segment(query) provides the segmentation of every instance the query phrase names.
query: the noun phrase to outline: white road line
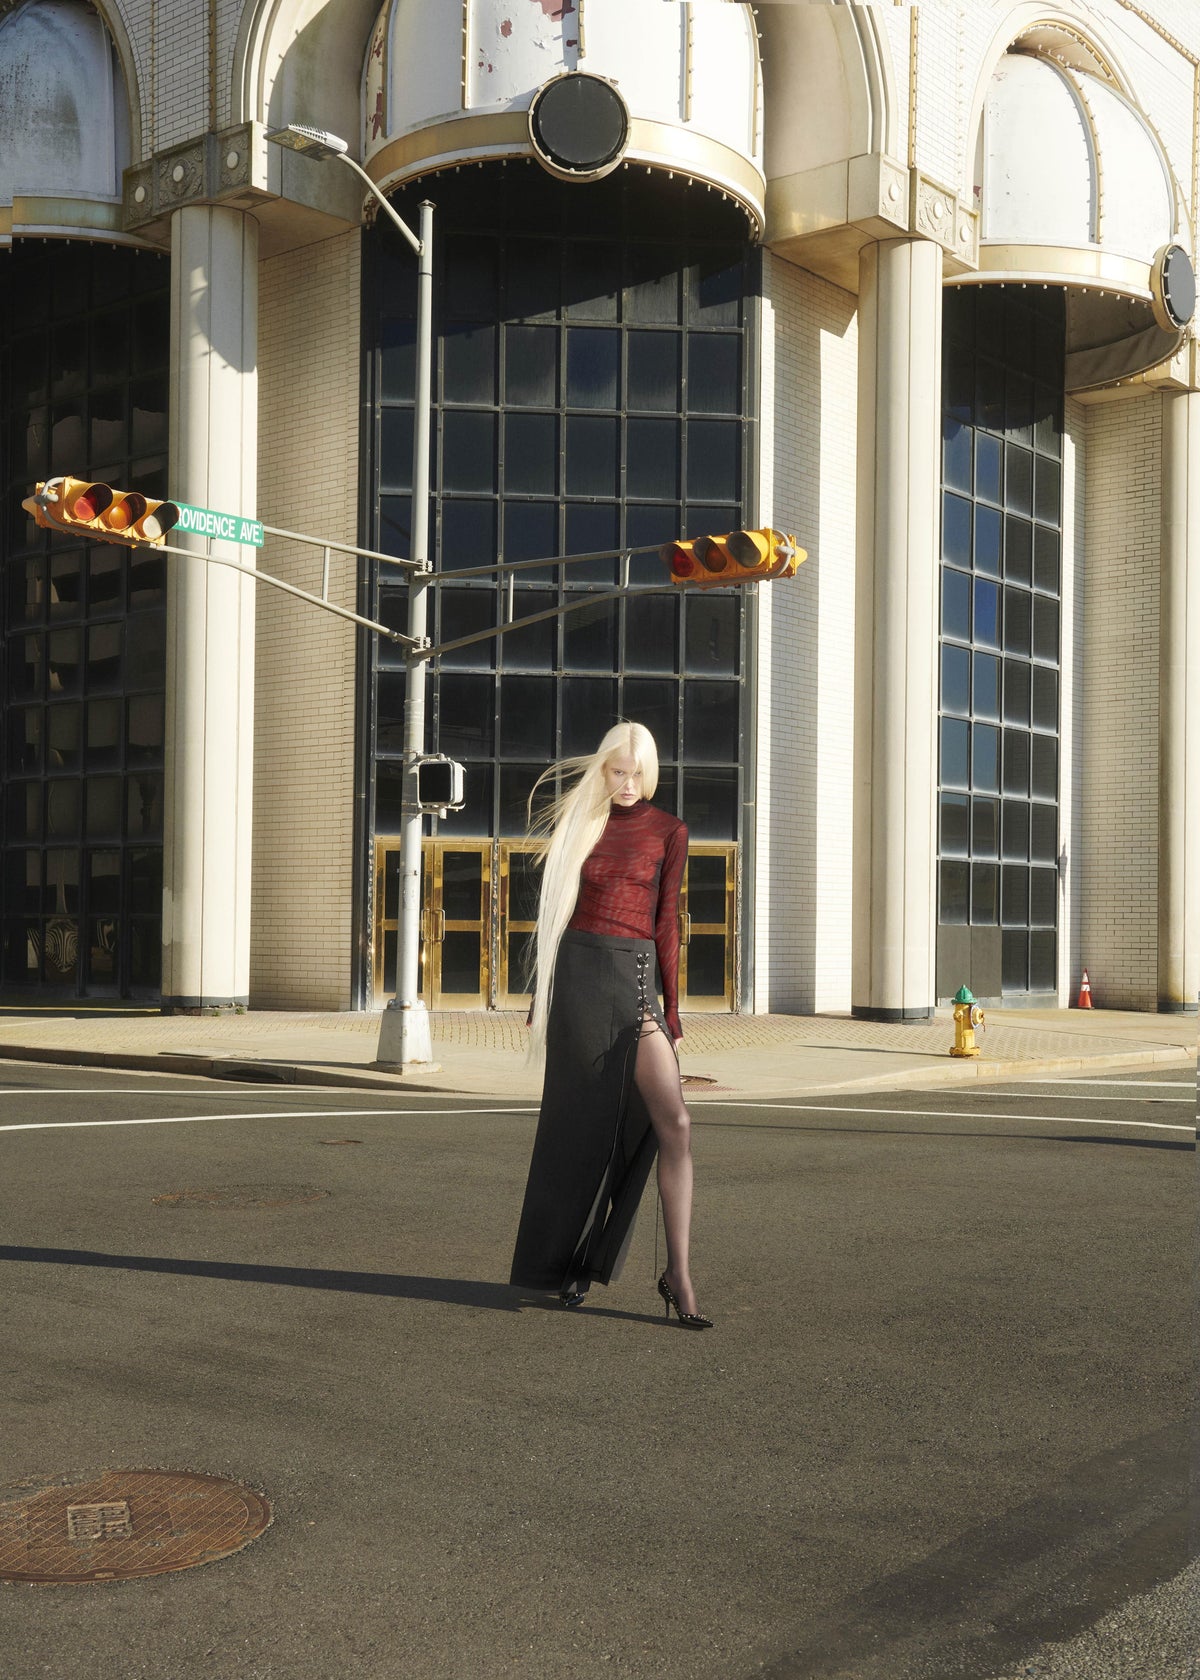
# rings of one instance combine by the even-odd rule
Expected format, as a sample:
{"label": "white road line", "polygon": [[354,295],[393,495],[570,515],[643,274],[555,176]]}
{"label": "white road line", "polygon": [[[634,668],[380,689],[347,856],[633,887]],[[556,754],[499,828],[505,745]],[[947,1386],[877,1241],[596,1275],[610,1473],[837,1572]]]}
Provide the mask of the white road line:
{"label": "white road line", "polygon": [[1072,1119],[1059,1115],[1018,1115],[1009,1113],[967,1112],[866,1107],[845,1107],[828,1104],[804,1104],[781,1102],[760,1102],[690,1097],[689,1106],[727,1106],[755,1109],[777,1109],[794,1112],[813,1112],[841,1115],[865,1114],[890,1116],[902,1119],[924,1117],[943,1119],[996,1120],[1095,1126],[1099,1125],[1185,1132],[1195,1136],[1197,1127],[1154,1122],[1097,1119],[1092,1117]]}
{"label": "white road line", "polygon": [[[1148,1097],[1144,1098],[1126,1097],[1117,1099],[1096,1094],[1076,1094],[1065,1092],[1044,1092],[1030,1093],[1019,1090],[998,1090],[993,1087],[988,1092],[994,1099],[1031,1101],[1045,1100],[1052,1095],[1055,1101],[1064,1100],[1078,1102],[1112,1102],[1188,1106],[1190,1099],[1182,1097]],[[936,1094],[938,1087],[919,1087],[920,1094]]]}
{"label": "white road line", "polygon": [[[1091,1085],[1128,1088],[1167,1088],[1196,1090],[1198,1081],[1147,1080],[1106,1078],[1072,1078],[1061,1083],[1072,1085]],[[1056,1081],[1032,1079],[1022,1083],[1030,1084],[1059,1083]]]}
{"label": "white road line", "polygon": [[[32,1122],[0,1125],[0,1133],[30,1130],[99,1128],[122,1126],[167,1125],[217,1121],[272,1119],[311,1118],[326,1120],[335,1118],[412,1117],[428,1118],[431,1111],[402,1109],[355,1109],[342,1110],[259,1111],[236,1114],[223,1113],[199,1115],[54,1122]],[[485,1108],[473,1108],[439,1111],[451,1116],[505,1113],[532,1113],[537,1111],[536,1105],[525,1107],[491,1105]]]}

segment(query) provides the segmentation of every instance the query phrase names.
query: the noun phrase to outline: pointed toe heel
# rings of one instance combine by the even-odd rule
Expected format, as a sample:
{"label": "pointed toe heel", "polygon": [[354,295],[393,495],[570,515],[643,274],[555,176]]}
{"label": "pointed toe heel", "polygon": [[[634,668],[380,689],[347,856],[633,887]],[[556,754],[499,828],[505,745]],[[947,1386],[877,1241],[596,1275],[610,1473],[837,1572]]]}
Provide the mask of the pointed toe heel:
{"label": "pointed toe heel", "polygon": [[658,1280],[657,1289],[664,1302],[664,1316],[669,1319],[673,1307],[681,1325],[689,1329],[702,1330],[713,1327],[713,1321],[698,1313],[685,1313],[667,1282],[665,1271]]}

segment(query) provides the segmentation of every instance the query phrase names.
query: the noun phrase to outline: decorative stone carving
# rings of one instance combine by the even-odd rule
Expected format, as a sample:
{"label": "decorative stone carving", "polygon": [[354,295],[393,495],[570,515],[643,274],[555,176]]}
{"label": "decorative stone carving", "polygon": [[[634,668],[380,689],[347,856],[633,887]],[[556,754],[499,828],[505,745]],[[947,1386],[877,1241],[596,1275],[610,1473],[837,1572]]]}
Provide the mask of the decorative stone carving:
{"label": "decorative stone carving", "polygon": [[123,181],[123,225],[126,230],[154,233],[153,224],[164,225],[171,212],[185,204],[231,202],[247,208],[269,196],[261,131],[255,123],[245,123],[217,132],[209,132],[156,155],[153,159],[125,170]]}

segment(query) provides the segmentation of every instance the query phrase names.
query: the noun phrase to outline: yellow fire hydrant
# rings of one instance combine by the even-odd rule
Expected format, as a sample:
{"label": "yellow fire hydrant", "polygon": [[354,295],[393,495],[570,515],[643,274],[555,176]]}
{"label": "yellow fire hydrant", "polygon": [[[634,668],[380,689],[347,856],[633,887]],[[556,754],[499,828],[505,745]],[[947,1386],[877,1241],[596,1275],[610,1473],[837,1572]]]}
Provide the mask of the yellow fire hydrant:
{"label": "yellow fire hydrant", "polygon": [[975,1041],[975,1028],[984,1026],[984,1010],[976,1003],[970,991],[964,984],[955,996],[954,1003],[955,1041],[949,1052],[952,1057],[977,1057],[981,1052]]}

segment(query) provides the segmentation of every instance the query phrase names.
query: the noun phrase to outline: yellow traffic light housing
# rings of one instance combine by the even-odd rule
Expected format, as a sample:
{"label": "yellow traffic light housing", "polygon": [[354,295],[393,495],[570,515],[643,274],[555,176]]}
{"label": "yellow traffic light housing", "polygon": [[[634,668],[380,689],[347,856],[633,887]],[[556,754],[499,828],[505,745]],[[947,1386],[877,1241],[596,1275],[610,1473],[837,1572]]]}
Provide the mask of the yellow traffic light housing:
{"label": "yellow traffic light housing", "polygon": [[805,551],[797,546],[795,537],[769,528],[678,540],[664,545],[658,551],[677,585],[727,586],[792,575],[807,556]]}
{"label": "yellow traffic light housing", "polygon": [[103,482],[82,480],[66,475],[37,484],[35,494],[22,502],[39,527],[64,532],[86,532],[99,540],[160,545],[181,516],[177,505],[167,500],[152,500],[135,491],[117,491]]}

